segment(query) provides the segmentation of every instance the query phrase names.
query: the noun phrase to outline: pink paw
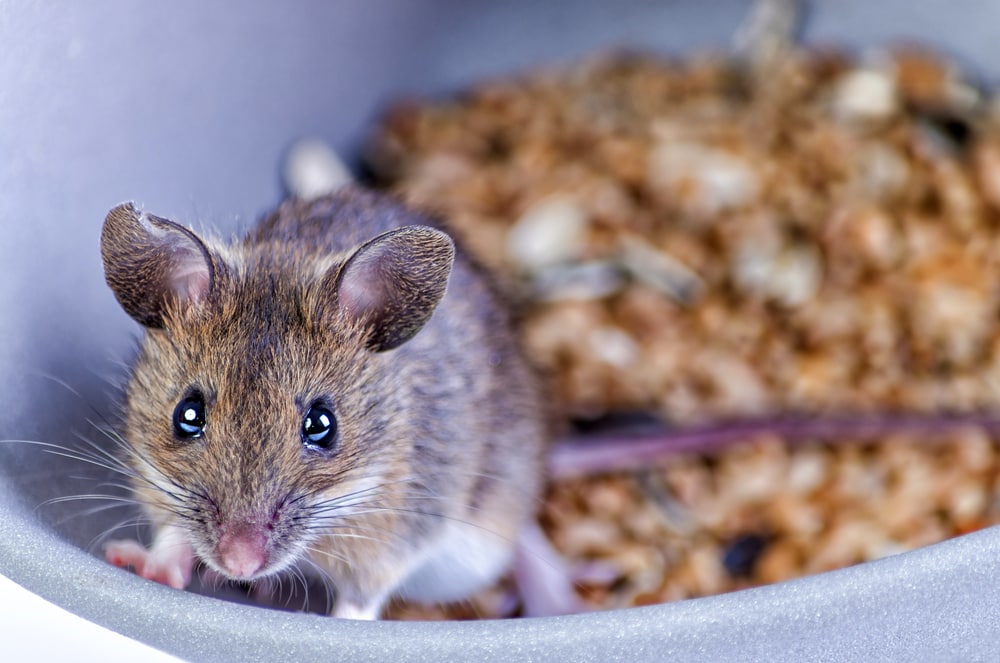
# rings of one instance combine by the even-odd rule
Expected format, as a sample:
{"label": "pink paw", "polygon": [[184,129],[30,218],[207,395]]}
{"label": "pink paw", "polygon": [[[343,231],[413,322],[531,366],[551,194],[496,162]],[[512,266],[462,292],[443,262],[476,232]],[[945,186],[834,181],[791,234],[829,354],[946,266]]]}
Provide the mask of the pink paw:
{"label": "pink paw", "polygon": [[104,547],[106,561],[121,568],[131,567],[141,577],[178,589],[184,589],[191,580],[193,565],[193,556],[188,546],[179,545],[147,549],[139,542],[132,540],[121,540],[108,542]]}
{"label": "pink paw", "polygon": [[531,522],[522,529],[518,542],[515,566],[515,577],[520,591],[524,616],[553,616],[586,612],[587,608],[577,595],[573,587],[574,574],[567,564],[549,542],[537,523]]}

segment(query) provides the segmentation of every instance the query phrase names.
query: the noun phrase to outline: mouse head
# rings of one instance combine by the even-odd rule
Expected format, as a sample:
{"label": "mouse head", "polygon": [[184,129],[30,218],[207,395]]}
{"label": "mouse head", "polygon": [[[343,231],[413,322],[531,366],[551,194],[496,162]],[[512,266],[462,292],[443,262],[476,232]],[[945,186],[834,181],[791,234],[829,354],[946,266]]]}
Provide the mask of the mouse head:
{"label": "mouse head", "polygon": [[107,281],[123,309],[147,330],[129,385],[125,435],[136,494],[159,523],[170,522],[186,530],[199,557],[215,570],[236,579],[252,579],[273,573],[294,561],[321,533],[343,528],[389,527],[392,487],[406,480],[410,453],[398,440],[422,436],[426,423],[420,400],[421,383],[433,382],[424,360],[413,361],[402,348],[423,329],[446,291],[455,249],[448,235],[427,226],[412,225],[385,232],[346,252],[332,256],[300,243],[270,242],[229,246],[204,240],[183,226],[121,204],[107,215],[100,245]]}

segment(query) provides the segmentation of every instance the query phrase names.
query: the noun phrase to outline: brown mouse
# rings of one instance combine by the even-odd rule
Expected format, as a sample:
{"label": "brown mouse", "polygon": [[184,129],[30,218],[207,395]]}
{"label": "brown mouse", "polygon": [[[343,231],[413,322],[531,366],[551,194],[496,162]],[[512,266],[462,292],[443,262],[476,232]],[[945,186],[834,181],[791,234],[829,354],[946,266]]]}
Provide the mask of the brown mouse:
{"label": "brown mouse", "polygon": [[233,580],[254,581],[305,560],[334,582],[337,592],[334,616],[374,619],[391,596],[431,602],[461,599],[492,582],[509,567],[520,528],[532,520],[542,482],[545,427],[538,382],[518,350],[508,314],[486,278],[434,221],[381,194],[351,186],[313,201],[287,201],[239,241],[229,244],[201,237],[182,226],[123,204],[110,211],[104,224],[101,247],[107,281],[125,311],[146,329],[128,386],[123,436],[135,494],[153,525],[154,539],[149,549],[134,541],[114,541],[105,548],[108,560],[175,587],[186,586],[196,560]]}

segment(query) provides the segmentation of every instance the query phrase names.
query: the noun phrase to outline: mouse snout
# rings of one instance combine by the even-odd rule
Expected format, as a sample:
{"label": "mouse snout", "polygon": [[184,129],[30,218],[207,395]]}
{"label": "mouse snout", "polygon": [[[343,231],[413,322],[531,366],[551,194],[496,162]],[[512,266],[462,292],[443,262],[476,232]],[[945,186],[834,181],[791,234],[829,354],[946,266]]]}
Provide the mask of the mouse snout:
{"label": "mouse snout", "polygon": [[234,579],[249,579],[259,572],[265,565],[267,561],[267,538],[265,534],[248,527],[225,532],[220,536],[217,546],[217,559],[224,572]]}

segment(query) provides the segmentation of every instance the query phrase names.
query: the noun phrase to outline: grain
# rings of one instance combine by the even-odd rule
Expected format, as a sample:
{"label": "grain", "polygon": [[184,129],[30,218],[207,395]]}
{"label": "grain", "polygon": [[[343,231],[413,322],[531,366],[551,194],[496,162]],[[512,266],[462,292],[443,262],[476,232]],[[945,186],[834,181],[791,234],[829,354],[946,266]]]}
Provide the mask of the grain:
{"label": "grain", "polygon": [[[578,64],[485,83],[451,99],[401,105],[386,116],[370,142],[369,165],[381,183],[411,202],[442,213],[478,259],[494,271],[519,304],[525,349],[550,380],[554,408],[563,421],[645,410],[676,426],[785,413],[972,412],[1000,409],[1000,105],[965,80],[959,67],[933,52],[910,46],[860,60],[843,51],[802,49],[772,35],[737,59],[711,54],[671,60],[635,53],[592,57]],[[644,605],[778,581],[876,559],[1000,522],[997,438],[971,425],[936,435],[894,434],[872,441],[843,436],[822,442],[758,434],[711,456],[670,457],[642,474],[568,480],[553,483],[539,516],[557,548],[576,563],[606,570],[581,584],[581,597],[593,608]],[[479,616],[503,604],[494,593],[472,602]]]}

